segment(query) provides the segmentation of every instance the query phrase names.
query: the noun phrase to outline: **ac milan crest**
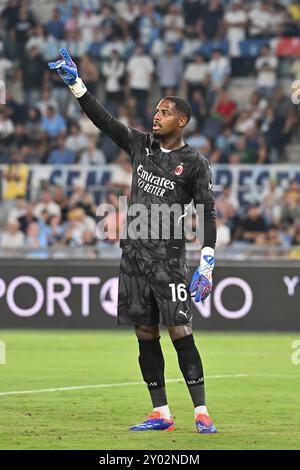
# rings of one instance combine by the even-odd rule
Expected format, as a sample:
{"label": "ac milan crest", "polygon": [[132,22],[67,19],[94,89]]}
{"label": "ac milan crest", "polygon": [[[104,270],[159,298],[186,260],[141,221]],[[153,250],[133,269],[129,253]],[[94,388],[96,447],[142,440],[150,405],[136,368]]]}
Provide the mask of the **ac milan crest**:
{"label": "ac milan crest", "polygon": [[178,176],[182,174],[184,169],[183,170],[183,165],[182,163],[176,167],[175,170],[175,175]]}

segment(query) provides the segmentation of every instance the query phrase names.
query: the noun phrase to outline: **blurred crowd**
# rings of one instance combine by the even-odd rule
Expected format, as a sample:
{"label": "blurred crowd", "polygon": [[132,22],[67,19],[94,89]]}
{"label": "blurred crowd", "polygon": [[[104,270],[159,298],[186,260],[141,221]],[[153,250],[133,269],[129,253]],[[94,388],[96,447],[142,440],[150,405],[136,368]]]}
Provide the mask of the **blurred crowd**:
{"label": "blurred crowd", "polygon": [[[214,163],[235,164],[275,163],[287,161],[286,149],[299,129],[299,113],[281,83],[283,59],[275,52],[278,39],[298,37],[300,32],[300,1],[277,0],[257,1],[229,0],[156,0],[151,1],[133,0],[108,1],[94,0],[58,0],[50,3],[25,0],[8,0],[0,12],[0,81],[5,83],[7,103],[0,105],[0,164],[4,164],[2,175],[2,202],[0,206],[0,220],[5,226],[0,234],[0,246],[13,249],[19,247],[47,252],[50,246],[88,246],[101,249],[107,245],[116,246],[124,214],[119,214],[114,223],[116,230],[102,243],[96,236],[96,200],[79,184],[74,187],[71,195],[61,186],[45,185],[29,202],[26,198],[30,164],[68,165],[73,164],[95,165],[118,164],[119,170],[114,175],[101,202],[108,202],[117,208],[117,195],[127,195],[130,185],[130,166],[127,155],[92,124],[56,73],[48,71],[47,63],[58,58],[59,47],[67,47],[78,66],[80,75],[90,91],[98,96],[112,113],[126,124],[145,130],[151,128],[154,107],[161,96],[179,94],[191,102],[193,117],[186,130],[185,140]],[[297,181],[292,181],[287,189],[271,180],[269,185],[261,189],[257,203],[241,210],[229,187],[222,188],[217,199],[218,231],[218,246],[292,246],[300,244],[300,191]],[[300,60],[284,58],[286,76],[291,80],[300,78]],[[240,102],[236,97],[235,79],[246,80],[252,77],[246,98]],[[244,54],[240,45],[243,41],[256,50],[254,54]]]}
{"label": "blurred crowd", "polygon": [[[117,185],[111,184],[102,203],[103,209],[105,204],[107,208],[103,214],[105,218],[100,219],[95,201],[92,195],[79,182],[74,185],[74,189],[71,196],[67,195],[63,187],[59,185],[49,187],[45,185],[40,192],[38,197],[29,201],[24,196],[18,196],[7,205],[2,204],[2,212],[6,212],[6,224],[0,232],[0,247],[5,249],[7,254],[14,255],[17,249],[23,249],[26,253],[44,256],[48,256],[52,247],[59,252],[60,248],[68,247],[72,248],[89,247],[95,255],[101,254],[111,247],[118,249],[120,235],[126,214],[124,210],[122,214],[119,209],[119,200],[116,189]],[[102,225],[97,226],[102,221]]]}
{"label": "blurred crowd", "polygon": [[[120,209],[118,194],[128,195],[130,184],[130,167],[128,167],[127,182],[123,176],[121,180],[109,184],[105,197],[102,201],[102,213],[106,218],[101,220],[97,211],[97,205],[93,197],[79,181],[75,183],[72,195],[68,196],[64,187],[60,185],[49,185],[45,184],[38,196],[29,201],[23,196],[18,196],[7,205],[2,204],[2,211],[7,210],[5,225],[0,233],[0,246],[14,255],[16,249],[22,249],[37,254],[48,255],[51,248],[59,249],[65,247],[78,248],[83,247],[90,248],[95,256],[105,254],[108,248],[117,248],[126,214],[125,210]],[[276,248],[282,248],[295,257],[300,257],[300,183],[292,179],[286,187],[281,187],[275,179],[270,179],[259,191],[255,202],[242,207],[229,186],[221,187],[216,198],[217,225],[218,229],[217,249],[229,248],[242,252],[254,246],[276,252]],[[197,241],[192,230],[195,221],[192,217],[192,225],[187,227],[187,241],[192,244]]]}
{"label": "blurred crowd", "polygon": [[[193,118],[186,132],[186,140],[214,162],[229,163],[271,163],[285,160],[285,148],[298,128],[299,114],[278,82],[281,60],[276,54],[273,41],[277,38],[299,36],[300,20],[300,3],[281,0],[258,1],[185,0],[181,1],[159,0],[153,1],[123,0],[117,1],[85,0],[56,0],[49,9],[46,2],[22,0],[8,0],[1,13],[0,44],[0,79],[6,84],[6,105],[0,106],[0,163],[9,162],[12,154],[17,152],[25,163],[42,163],[60,164],[83,163],[96,164],[118,162],[119,148],[106,137],[101,135],[81,112],[80,108],[56,73],[49,72],[47,62],[58,58],[59,47],[67,47],[79,67],[79,73],[90,91],[104,101],[109,110],[126,123],[142,129],[150,129],[155,104],[161,96],[179,94],[190,100],[193,110]],[[235,100],[231,84],[234,76],[251,76],[255,77],[254,87],[248,90],[248,103],[240,103]],[[247,39],[259,45],[256,56],[244,56],[238,45]],[[300,61],[293,60],[288,73],[296,79],[300,72]]]}
{"label": "blurred crowd", "polygon": [[[293,251],[295,247],[300,245],[300,183],[295,179],[291,180],[285,189],[274,179],[270,179],[257,196],[256,201],[242,208],[238,202],[237,198],[233,196],[230,187],[224,187],[220,194],[216,199],[217,220],[218,230],[218,238],[217,247],[223,248],[229,245],[238,248],[243,248],[255,245],[262,248],[267,247],[293,249],[290,253],[296,256],[296,250]],[[297,251],[297,258],[300,254],[299,249]]]}

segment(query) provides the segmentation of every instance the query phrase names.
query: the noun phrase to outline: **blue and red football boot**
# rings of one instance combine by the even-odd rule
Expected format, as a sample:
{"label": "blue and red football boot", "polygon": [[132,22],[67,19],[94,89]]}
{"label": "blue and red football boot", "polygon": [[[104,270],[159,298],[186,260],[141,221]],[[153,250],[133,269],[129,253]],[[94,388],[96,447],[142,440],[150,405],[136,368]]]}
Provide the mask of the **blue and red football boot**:
{"label": "blue and red football boot", "polygon": [[158,431],[156,430],[165,431],[169,431],[174,430],[174,423],[172,419],[167,419],[161,418],[161,414],[157,411],[153,411],[149,416],[146,421],[140,424],[133,426],[128,429],[131,431]]}
{"label": "blue and red football boot", "polygon": [[205,414],[198,414],[195,421],[197,432],[201,434],[210,434],[217,433],[217,430],[212,421],[209,415]]}

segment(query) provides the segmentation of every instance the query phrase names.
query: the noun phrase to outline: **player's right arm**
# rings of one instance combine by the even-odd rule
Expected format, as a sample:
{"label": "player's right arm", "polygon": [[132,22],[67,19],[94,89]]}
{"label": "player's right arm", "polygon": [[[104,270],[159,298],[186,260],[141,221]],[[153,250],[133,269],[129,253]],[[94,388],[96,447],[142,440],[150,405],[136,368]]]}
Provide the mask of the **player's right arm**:
{"label": "player's right arm", "polygon": [[59,60],[55,62],[50,62],[48,65],[51,70],[57,70],[61,78],[78,100],[80,105],[87,115],[95,125],[97,127],[105,133],[118,145],[122,148],[132,157],[132,148],[137,138],[143,135],[141,131],[128,127],[109,113],[106,109],[87,89],[78,75],[77,67],[71,58],[67,50],[63,48],[59,51],[63,60]]}

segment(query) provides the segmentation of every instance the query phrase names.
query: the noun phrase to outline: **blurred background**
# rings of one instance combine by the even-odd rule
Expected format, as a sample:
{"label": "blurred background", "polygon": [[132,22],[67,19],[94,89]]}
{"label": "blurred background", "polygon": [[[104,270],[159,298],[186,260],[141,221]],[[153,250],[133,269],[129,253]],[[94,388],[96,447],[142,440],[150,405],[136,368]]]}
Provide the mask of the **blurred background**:
{"label": "blurred background", "polygon": [[[103,101],[109,110],[126,124],[145,130],[151,129],[154,107],[162,96],[177,94],[189,100],[193,109],[193,117],[186,130],[185,140],[211,161],[213,168],[218,230],[217,257],[220,267],[223,260],[232,263],[269,263],[273,266],[296,262],[300,257],[300,162],[299,107],[292,102],[292,83],[300,78],[300,2],[284,0],[253,1],[233,0],[159,0],[153,1],[131,0],[112,1],[92,0],[0,0],[0,79],[5,90],[5,103],[0,106],[0,258],[47,260],[74,260],[78,258],[97,261],[103,259],[118,260],[120,255],[118,233],[125,214],[119,213],[115,220],[116,233],[103,242],[96,237],[97,205],[107,202],[118,207],[118,196],[129,194],[132,171],[128,156],[90,122],[58,75],[47,70],[47,61],[57,60],[59,47],[66,47],[78,65],[80,75],[90,91]],[[188,257],[198,260],[200,250],[189,250]],[[191,235],[189,242],[191,247],[195,241]]]}

